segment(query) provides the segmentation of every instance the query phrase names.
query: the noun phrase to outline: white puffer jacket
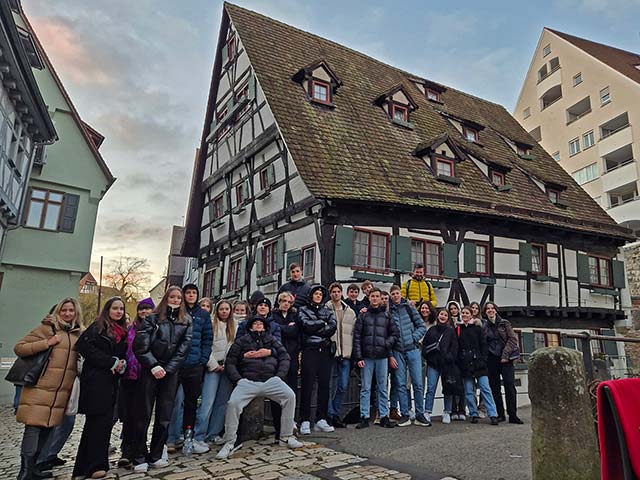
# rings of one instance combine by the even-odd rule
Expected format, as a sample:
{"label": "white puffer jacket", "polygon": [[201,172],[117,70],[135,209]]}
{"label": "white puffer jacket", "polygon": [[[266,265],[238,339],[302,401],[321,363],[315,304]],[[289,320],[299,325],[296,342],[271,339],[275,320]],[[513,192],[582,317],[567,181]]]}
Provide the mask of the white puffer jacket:
{"label": "white puffer jacket", "polygon": [[[214,336],[212,350],[207,366],[208,371],[213,371],[224,361],[229,349],[233,343],[233,340],[229,341],[226,334],[227,324],[219,320],[217,332],[214,327]],[[236,331],[238,326],[236,322],[233,318],[229,318],[228,322],[233,322],[233,331]]]}

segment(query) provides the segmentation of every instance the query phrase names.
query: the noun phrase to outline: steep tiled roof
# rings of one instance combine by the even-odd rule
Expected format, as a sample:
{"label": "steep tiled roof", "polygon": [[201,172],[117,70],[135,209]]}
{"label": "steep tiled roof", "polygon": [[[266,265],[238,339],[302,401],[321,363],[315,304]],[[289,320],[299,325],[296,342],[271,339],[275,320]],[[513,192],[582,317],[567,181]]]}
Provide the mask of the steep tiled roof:
{"label": "steep tiled roof", "polygon": [[624,75],[640,84],[640,70],[636,67],[640,65],[640,54],[635,53],[616,48],[611,46],[595,42],[555,30],[546,28],[549,31],[560,37]]}
{"label": "steep tiled roof", "polygon": [[[441,94],[442,103],[429,101],[412,81],[416,76],[338,44],[234,5],[225,4],[225,8],[243,44],[301,177],[314,196],[325,199],[375,202],[476,213],[556,225],[566,228],[629,239],[628,231],[618,226],[529,135],[504,107],[450,88]],[[458,186],[438,181],[422,161],[411,153],[419,146],[448,133],[472,154],[474,150],[484,158],[511,168],[506,182],[514,187],[508,192],[497,192],[488,179],[473,162],[463,161],[457,167],[457,175],[463,182]],[[319,107],[309,101],[303,88],[290,77],[318,58],[326,61],[343,83],[333,97],[334,109]],[[415,99],[418,108],[410,116],[415,128],[409,129],[392,123],[383,109],[374,104],[375,99],[399,84]],[[485,126],[480,134],[479,145],[466,140],[442,112]],[[523,170],[542,180],[566,186],[561,198],[569,205],[563,209],[552,203]],[[521,159],[502,137],[534,146],[535,160]]]}

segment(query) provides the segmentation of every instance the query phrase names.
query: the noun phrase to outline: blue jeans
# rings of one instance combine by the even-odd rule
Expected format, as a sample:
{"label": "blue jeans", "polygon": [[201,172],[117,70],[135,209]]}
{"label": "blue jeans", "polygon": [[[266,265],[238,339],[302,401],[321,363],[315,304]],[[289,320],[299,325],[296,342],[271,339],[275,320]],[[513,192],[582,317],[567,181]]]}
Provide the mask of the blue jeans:
{"label": "blue jeans", "polygon": [[20,400],[21,395],[23,387],[22,385],[14,385],[15,389],[13,402],[14,416],[17,412],[17,410],[19,406]]}
{"label": "blue jeans", "polygon": [[[489,383],[488,376],[482,376],[477,379],[478,386],[480,390],[482,400],[484,401],[489,417],[494,417],[498,416],[497,413],[496,406]],[[470,377],[464,378],[465,393],[470,416],[474,417],[478,416],[475,394],[475,383],[474,378]]]}
{"label": "blue jeans", "polygon": [[392,373],[396,380],[401,413],[404,416],[408,416],[411,405],[411,396],[407,388],[407,369],[409,370],[414,398],[416,399],[415,404],[416,414],[422,414],[424,411],[424,403],[421,399],[423,398],[422,359],[420,350],[416,349],[406,352],[393,351],[393,355],[398,364],[398,368]]}
{"label": "blue jeans", "polygon": [[378,407],[380,418],[389,416],[388,395],[387,387],[388,383],[388,358],[381,359],[364,359],[365,365],[361,372],[360,412],[361,417],[368,419],[370,416],[370,402],[372,378],[375,372],[377,387]]}
{"label": "blue jeans", "polygon": [[54,458],[59,454],[72,432],[75,424],[76,416],[74,415],[64,415],[62,423],[54,428],[49,435],[38,457],[37,462],[41,463]]}
{"label": "blue jeans", "polygon": [[[434,368],[427,366],[427,390],[424,409],[428,414],[432,413],[436,390],[438,381],[440,378],[440,372]],[[444,395],[444,413],[451,413],[453,399],[453,395]]]}
{"label": "blue jeans", "polygon": [[184,408],[184,392],[183,387],[179,385],[176,393],[171,420],[168,431],[168,436],[167,443],[172,444],[177,443],[182,433],[182,428]]}
{"label": "blue jeans", "polygon": [[212,439],[216,436],[221,435],[225,425],[225,418],[228,401],[234,388],[234,386],[229,379],[226,374],[222,373],[220,377],[219,383],[212,409],[212,414],[209,423],[206,435],[206,439]]}
{"label": "blue jeans", "polygon": [[332,417],[340,415],[343,399],[348,388],[351,369],[351,360],[338,357],[335,358],[334,365],[334,373],[331,378],[331,386],[330,390],[332,393],[328,407],[328,414]]}
{"label": "blue jeans", "polygon": [[[399,395],[397,383],[397,375],[395,375],[395,370],[392,370],[392,373],[390,377],[390,409],[398,409],[399,403],[400,405],[399,399]],[[407,403],[410,404],[411,402],[411,394],[409,390],[407,390]]]}
{"label": "blue jeans", "polygon": [[214,405],[222,377],[224,377],[224,373],[212,372],[206,372],[204,378],[201,403],[197,411],[196,418],[195,434],[194,438],[199,441],[205,441],[208,433]]}

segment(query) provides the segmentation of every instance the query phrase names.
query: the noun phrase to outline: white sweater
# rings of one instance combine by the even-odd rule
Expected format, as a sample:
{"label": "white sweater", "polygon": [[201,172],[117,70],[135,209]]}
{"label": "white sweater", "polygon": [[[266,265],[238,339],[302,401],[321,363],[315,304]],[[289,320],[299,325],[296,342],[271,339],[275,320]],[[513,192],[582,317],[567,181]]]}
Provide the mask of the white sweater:
{"label": "white sweater", "polygon": [[[214,336],[211,355],[207,364],[207,370],[212,371],[220,365],[220,362],[223,362],[233,342],[227,340],[226,330],[227,326],[225,322],[218,322],[218,327],[217,331],[214,331]],[[233,330],[237,331],[237,325],[233,318],[229,318],[228,322],[233,322]]]}

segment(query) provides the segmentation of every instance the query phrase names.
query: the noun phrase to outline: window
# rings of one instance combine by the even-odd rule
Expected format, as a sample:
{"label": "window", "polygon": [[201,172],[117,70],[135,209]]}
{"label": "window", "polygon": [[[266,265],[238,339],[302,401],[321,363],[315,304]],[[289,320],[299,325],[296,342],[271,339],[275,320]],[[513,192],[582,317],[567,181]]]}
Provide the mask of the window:
{"label": "window", "polygon": [[526,119],[530,117],[531,115],[531,109],[532,108],[528,107],[523,110],[523,118]]}
{"label": "window", "polygon": [[601,107],[611,102],[610,87],[608,86],[600,90]]}
{"label": "window", "polygon": [[594,133],[593,130],[583,134],[583,148],[586,149],[592,147],[595,143]]}
{"label": "window", "polygon": [[576,86],[582,83],[583,81],[581,73],[579,73],[573,76],[573,86]]}
{"label": "window", "polygon": [[[219,139],[223,137],[226,133],[230,131],[231,127],[231,123],[229,121],[226,125],[217,132],[217,138]],[[217,119],[218,124],[222,122],[227,117],[228,111],[227,107],[225,106],[222,110],[218,112]]]}
{"label": "window", "polygon": [[205,272],[204,277],[203,292],[203,296],[206,297],[213,298],[214,296],[215,285],[216,269],[212,269]]}
{"label": "window", "polygon": [[611,264],[611,259],[594,256],[588,256],[589,270],[589,276],[590,284],[603,287],[612,287]]}
{"label": "window", "polygon": [[560,346],[560,333],[542,332],[538,332],[534,331],[534,347],[536,350],[540,348],[551,347],[555,347]]}
{"label": "window", "polygon": [[[247,84],[236,93],[235,99],[235,103],[238,104],[248,99],[249,95],[249,85]],[[236,114],[236,118],[239,118],[250,109],[250,102],[247,102],[243,108]],[[249,80],[252,81],[254,80]]]}
{"label": "window", "polygon": [[610,202],[610,206],[612,207],[620,205],[636,199],[638,197],[637,190],[634,183],[631,188],[621,191],[614,193],[609,193]]}
{"label": "window", "polygon": [[327,82],[316,80],[311,80],[311,96],[314,101],[325,104],[331,104],[330,90],[330,86]]}
{"label": "window", "polygon": [[543,57],[545,57],[551,53],[551,48],[550,43],[543,48]]}
{"label": "window", "polygon": [[411,239],[411,264],[414,265],[418,263],[424,263],[425,255],[425,243],[423,240]]}
{"label": "window", "polygon": [[244,197],[244,184],[242,183],[236,186],[236,204],[238,205],[242,205],[246,199]]}
{"label": "window", "polygon": [[579,138],[575,138],[569,142],[569,148],[570,156],[571,156],[575,155],[581,151],[580,148],[580,142]]}
{"label": "window", "polygon": [[571,174],[579,185],[586,183],[595,179],[599,177],[599,172],[598,163],[593,163]]}
{"label": "window", "polygon": [[556,151],[556,152],[552,154],[553,159],[558,162],[559,161],[561,160],[560,152],[558,151]]}
{"label": "window", "polygon": [[463,126],[463,134],[466,139],[473,142],[477,142],[479,137],[479,133],[478,131],[474,129],[469,127]]}
{"label": "window", "polygon": [[[604,349],[603,346],[603,341],[599,340],[591,340],[591,349],[592,355],[596,355],[602,353]],[[598,329],[590,329],[589,332],[592,335],[600,335],[603,333]]]}
{"label": "window", "polygon": [[236,52],[236,43],[235,34],[231,34],[231,35],[227,41],[227,46],[228,58],[227,62],[231,62],[235,58]]}
{"label": "window", "polygon": [[17,26],[18,33],[22,44],[25,51],[29,60],[31,66],[36,69],[41,70],[45,67],[41,59],[35,44],[31,36],[28,31],[24,29],[19,26]]}
{"label": "window", "polygon": [[275,184],[275,168],[273,164],[271,164],[259,171],[260,187],[261,191],[266,191]]}
{"label": "window", "polygon": [[419,239],[412,239],[411,244],[411,260],[412,264],[421,263],[425,266],[425,275],[432,277],[442,276],[441,263],[441,243]]}
{"label": "window", "polygon": [[544,245],[532,244],[531,252],[532,254],[532,273],[542,274],[546,274],[546,262],[545,249]]}
{"label": "window", "polygon": [[221,218],[224,214],[224,196],[225,195],[221,194],[213,200],[213,206],[214,220]]}
{"label": "window", "polygon": [[64,197],[64,193],[33,188],[31,191],[27,208],[27,212],[25,226],[46,230],[57,231],[61,214]]}
{"label": "window", "polygon": [[302,248],[302,259],[303,275],[306,279],[311,280],[315,277],[315,244],[310,246]]}
{"label": "window", "polygon": [[455,164],[453,160],[446,159],[442,158],[436,158],[436,175],[442,175],[451,177],[455,177],[455,167],[454,169]]}
{"label": "window", "polygon": [[264,276],[272,275],[277,272],[277,241],[275,241],[264,245],[262,254],[263,268],[262,272]]}
{"label": "window", "polygon": [[549,199],[552,203],[557,204],[559,201],[561,196],[560,191],[551,188],[547,188],[547,195]]}
{"label": "window", "polygon": [[549,62],[550,70],[550,74],[559,68],[560,68],[559,58],[557,57],[553,57]]}
{"label": "window", "polygon": [[485,243],[476,242],[476,273],[482,275],[489,275],[489,244]]}
{"label": "window", "polygon": [[504,186],[505,184],[505,176],[504,174],[500,172],[492,171],[491,174],[491,181],[494,185],[499,186]]}
{"label": "window", "polygon": [[229,291],[236,291],[241,289],[243,285],[240,285],[241,269],[242,258],[237,258],[230,261],[229,269],[229,273],[227,289]]}
{"label": "window", "polygon": [[408,117],[409,111],[407,107],[396,103],[391,103],[391,115],[392,119],[397,121],[404,122],[408,122]]}
{"label": "window", "polygon": [[539,81],[543,80],[547,75],[548,77],[548,71],[547,66],[545,63],[538,71],[538,81]]}
{"label": "window", "polygon": [[354,235],[354,266],[367,268],[367,269],[383,271],[387,269],[388,235],[372,232],[360,230],[355,230]]}
{"label": "window", "polygon": [[430,89],[426,89],[426,93],[427,99],[438,102],[440,102],[440,93],[434,90]]}

